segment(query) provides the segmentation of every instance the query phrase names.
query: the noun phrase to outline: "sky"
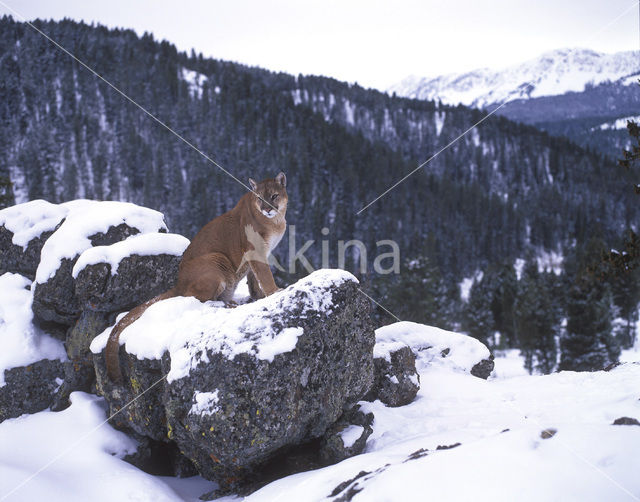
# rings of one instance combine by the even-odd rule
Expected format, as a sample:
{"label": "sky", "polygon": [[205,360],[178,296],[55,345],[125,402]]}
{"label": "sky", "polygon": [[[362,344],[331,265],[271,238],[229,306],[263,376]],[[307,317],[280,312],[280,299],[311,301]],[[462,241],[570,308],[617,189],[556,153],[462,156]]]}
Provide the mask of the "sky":
{"label": "sky", "polygon": [[99,23],[107,26],[133,28],[137,33],[152,32],[157,39],[166,39],[182,50],[195,50],[208,56],[290,73],[324,75],[370,87],[385,89],[409,75],[430,76],[473,70],[482,67],[500,68],[525,61],[550,50],[569,47],[583,47],[605,52],[639,49],[640,44],[638,6],[637,0],[452,0],[215,0],[54,0],[0,0],[0,14],[11,13],[9,6],[30,21],[37,18],[56,19],[69,18]]}

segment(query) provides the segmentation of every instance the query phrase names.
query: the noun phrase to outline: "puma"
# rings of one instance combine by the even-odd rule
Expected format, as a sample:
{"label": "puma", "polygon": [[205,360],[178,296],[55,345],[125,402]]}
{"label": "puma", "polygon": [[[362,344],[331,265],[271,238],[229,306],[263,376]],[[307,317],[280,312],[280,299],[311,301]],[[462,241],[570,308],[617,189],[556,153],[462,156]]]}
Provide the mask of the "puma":
{"label": "puma", "polygon": [[107,373],[112,382],[121,383],[122,377],[119,361],[119,337],[122,331],[138,319],[148,307],[159,301],[178,296],[192,296],[203,302],[210,300],[232,301],[233,294],[240,280],[247,276],[250,295],[253,300],[273,294],[278,290],[267,260],[270,252],[280,241],[286,229],[285,215],[288,202],[285,174],[281,172],[273,179],[266,179],[259,183],[249,179],[252,191],[245,194],[233,209],[209,222],[197,234],[184,252],[180,263],[175,287],[134,308],[119,321],[111,331],[105,351]]}

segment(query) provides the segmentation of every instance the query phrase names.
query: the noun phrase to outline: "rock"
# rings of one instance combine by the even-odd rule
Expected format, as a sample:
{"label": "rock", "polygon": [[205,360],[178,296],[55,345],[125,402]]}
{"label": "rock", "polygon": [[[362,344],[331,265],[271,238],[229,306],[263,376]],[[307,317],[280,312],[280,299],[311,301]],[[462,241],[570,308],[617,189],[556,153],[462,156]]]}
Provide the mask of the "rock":
{"label": "rock", "polygon": [[[63,258],[53,277],[42,283],[35,283],[33,307],[34,314],[39,321],[52,322],[68,326],[72,326],[79,317],[81,312],[81,306],[78,298],[75,293],[75,281],[72,275],[72,271],[79,254],[71,258]],[[122,224],[108,229],[106,234],[97,234],[89,237],[90,242],[104,242],[107,235],[116,242],[138,233],[137,229]]]}
{"label": "rock", "polygon": [[196,469],[190,461],[180,453],[175,443],[163,441],[155,441],[147,437],[133,433],[128,434],[135,439],[139,444],[135,453],[127,455],[122,459],[149,474],[157,476],[171,476],[183,478],[190,477],[198,474]]}
{"label": "rock", "polygon": [[469,373],[480,378],[487,378],[493,369],[493,357],[487,347],[475,338],[465,335],[447,331],[437,328],[416,323],[403,321],[376,329],[376,345],[383,343],[406,345],[410,347],[416,355],[416,367],[419,372],[437,367],[445,368],[450,371]]}
{"label": "rock", "polygon": [[394,407],[403,406],[412,402],[420,388],[420,379],[415,365],[416,357],[410,347],[396,342],[389,343],[379,342],[374,349],[374,383],[365,399],[371,401],[378,399],[388,406]]}
{"label": "rock", "polygon": [[494,356],[490,354],[489,358],[481,360],[480,362],[474,365],[470,371],[472,375],[483,379],[487,379],[493,370],[495,366],[494,360]]}
{"label": "rock", "polygon": [[[346,410],[351,410],[372,385],[374,335],[371,324],[369,303],[357,290],[357,281],[348,272],[323,270],[314,273],[283,291],[261,300],[228,310],[218,302],[200,303],[193,298],[173,298],[155,304],[137,321],[122,332],[120,356],[124,386],[114,386],[106,376],[103,351],[109,331],[98,336],[92,344],[99,391],[106,397],[112,412],[122,410],[117,419],[119,424],[148,437],[174,441],[205,478],[217,481],[223,490],[240,489],[282,452],[313,441],[320,441]],[[355,452],[367,437],[351,446]]]}
{"label": "rock", "polygon": [[41,200],[35,200],[0,210],[0,275],[9,272],[18,273],[33,280],[40,260],[40,252],[45,242],[61,224],[68,212],[64,207]]}
{"label": "rock", "polygon": [[540,436],[541,439],[549,439],[553,437],[557,432],[557,429],[553,428],[548,428],[541,431]]}
{"label": "rock", "polygon": [[8,230],[3,226],[0,226],[0,254],[3,258],[0,262],[0,275],[9,272],[18,273],[32,280],[35,278],[36,271],[40,258],[40,252],[46,240],[52,235],[53,231],[48,232],[44,232],[38,237],[31,240],[25,249],[12,243],[13,233]]}
{"label": "rock", "polygon": [[119,312],[128,310],[171,288],[175,283],[182,254],[190,242],[183,236],[172,234],[142,234],[108,246],[93,247],[82,254],[74,267],[72,275],[76,278],[75,292],[82,307],[104,312]]}
{"label": "rock", "polygon": [[637,419],[630,417],[620,417],[614,421],[612,425],[640,425],[640,423]]}
{"label": "rock", "polygon": [[54,411],[60,411],[67,408],[70,404],[69,398],[71,393],[75,391],[89,392],[95,380],[93,362],[89,348],[91,341],[110,324],[108,316],[103,312],[98,312],[88,309],[81,311],[80,317],[74,326],[69,330],[65,346],[69,361],[64,362],[64,382],[59,388],[51,408]]}
{"label": "rock", "polygon": [[62,362],[58,360],[49,360],[45,359],[26,366],[8,369],[4,371],[5,385],[0,388],[0,422],[10,418],[17,417],[25,413],[36,413],[49,407],[53,401],[55,392],[61,383],[64,372]]}
{"label": "rock", "polygon": [[368,438],[373,432],[372,426],[374,419],[373,413],[365,413],[359,411],[359,405],[345,412],[341,418],[331,426],[322,438],[321,446],[319,452],[321,465],[331,465],[363,452]]}
{"label": "rock", "polygon": [[82,253],[92,247],[113,244],[136,234],[163,231],[167,231],[161,213],[127,203],[107,201],[73,201],[63,205],[68,211],[64,221],[43,246],[35,279],[33,311],[38,322],[51,322],[71,327],[79,317],[81,309],[80,301],[75,294],[75,281],[72,273],[74,265]]}
{"label": "rock", "polygon": [[2,344],[0,363],[0,421],[26,413],[33,413],[46,408],[51,404],[55,390],[62,381],[63,371],[63,361],[66,357],[62,342],[53,338],[35,327],[32,322],[30,280],[18,274],[6,273],[0,276],[0,340]]}

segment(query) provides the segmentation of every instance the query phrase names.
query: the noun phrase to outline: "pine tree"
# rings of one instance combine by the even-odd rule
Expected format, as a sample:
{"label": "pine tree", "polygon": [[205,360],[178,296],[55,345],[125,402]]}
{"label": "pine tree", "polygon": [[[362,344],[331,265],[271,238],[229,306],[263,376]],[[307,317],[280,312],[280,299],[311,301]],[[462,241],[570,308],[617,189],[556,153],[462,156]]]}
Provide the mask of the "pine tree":
{"label": "pine tree", "polygon": [[492,293],[489,282],[483,279],[478,281],[474,282],[470,290],[468,302],[465,307],[464,314],[463,329],[471,336],[490,346],[494,346],[493,337],[495,330],[495,323],[491,309]]}
{"label": "pine tree", "polygon": [[384,296],[385,307],[401,319],[435,326],[447,329],[451,328],[451,304],[454,300],[450,298],[447,288],[438,268],[432,264],[428,258],[423,256],[403,262],[402,273],[397,276],[389,276],[388,282]]}
{"label": "pine tree", "polygon": [[636,339],[636,326],[639,317],[639,313],[638,309],[640,301],[640,268],[624,270],[613,270],[612,291],[615,305],[619,308],[619,317],[624,321],[617,334],[621,347],[627,349],[633,347]]}
{"label": "pine tree", "polygon": [[556,316],[552,304],[552,296],[544,278],[538,271],[536,262],[530,262],[523,272],[522,278],[519,282],[517,300],[515,306],[515,320],[520,350],[525,359],[525,367],[531,374],[534,369],[544,374],[552,373],[556,363],[556,338],[559,327],[559,320]]}
{"label": "pine tree", "polygon": [[515,269],[511,263],[504,263],[498,267],[494,272],[488,272],[489,276],[485,275],[485,281],[491,278],[492,288],[491,309],[495,325],[494,326],[495,330],[501,334],[501,345],[509,347],[513,347],[517,345],[515,316],[515,302],[518,285]]}
{"label": "pine tree", "polygon": [[620,347],[613,335],[613,320],[615,309],[613,298],[602,261],[605,250],[601,241],[591,240],[584,249],[578,251],[571,268],[574,268],[570,282],[566,313],[567,317],[566,333],[561,340],[561,355],[559,370],[591,371],[603,369],[618,360],[620,353]]}

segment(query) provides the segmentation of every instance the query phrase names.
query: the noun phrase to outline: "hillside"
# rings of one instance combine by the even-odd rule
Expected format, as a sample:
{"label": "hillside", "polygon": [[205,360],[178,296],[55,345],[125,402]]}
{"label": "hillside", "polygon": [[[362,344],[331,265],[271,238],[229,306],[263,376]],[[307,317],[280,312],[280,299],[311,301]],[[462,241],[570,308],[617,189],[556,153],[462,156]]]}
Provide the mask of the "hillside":
{"label": "hillside", "polygon": [[[490,118],[385,197],[357,216],[361,208],[481,119],[484,113],[461,106],[439,106],[433,102],[397,98],[323,77],[296,77],[178,52],[168,41],[158,42],[149,35],[139,37],[129,30],[110,30],[69,21],[37,23],[39,27],[241,180],[271,176],[281,170],[288,174],[290,193],[289,224],[295,224],[298,248],[308,239],[316,241],[306,254],[314,266],[320,266],[322,239],[330,242],[329,264],[337,264],[337,240],[361,239],[368,247],[370,269],[379,239],[393,239],[399,244],[404,260],[426,255],[455,281],[494,261],[512,260],[543,249],[552,250],[599,235],[614,240],[638,214],[638,205],[611,163],[570,143],[500,117]],[[133,201],[165,212],[171,230],[191,236],[208,220],[232,207],[245,189],[28,27],[5,16],[0,23],[0,174],[11,175],[17,202],[40,197],[57,203],[79,197]],[[355,271],[358,259],[352,250],[345,266]],[[281,244],[275,255],[286,259],[287,246]]]}

